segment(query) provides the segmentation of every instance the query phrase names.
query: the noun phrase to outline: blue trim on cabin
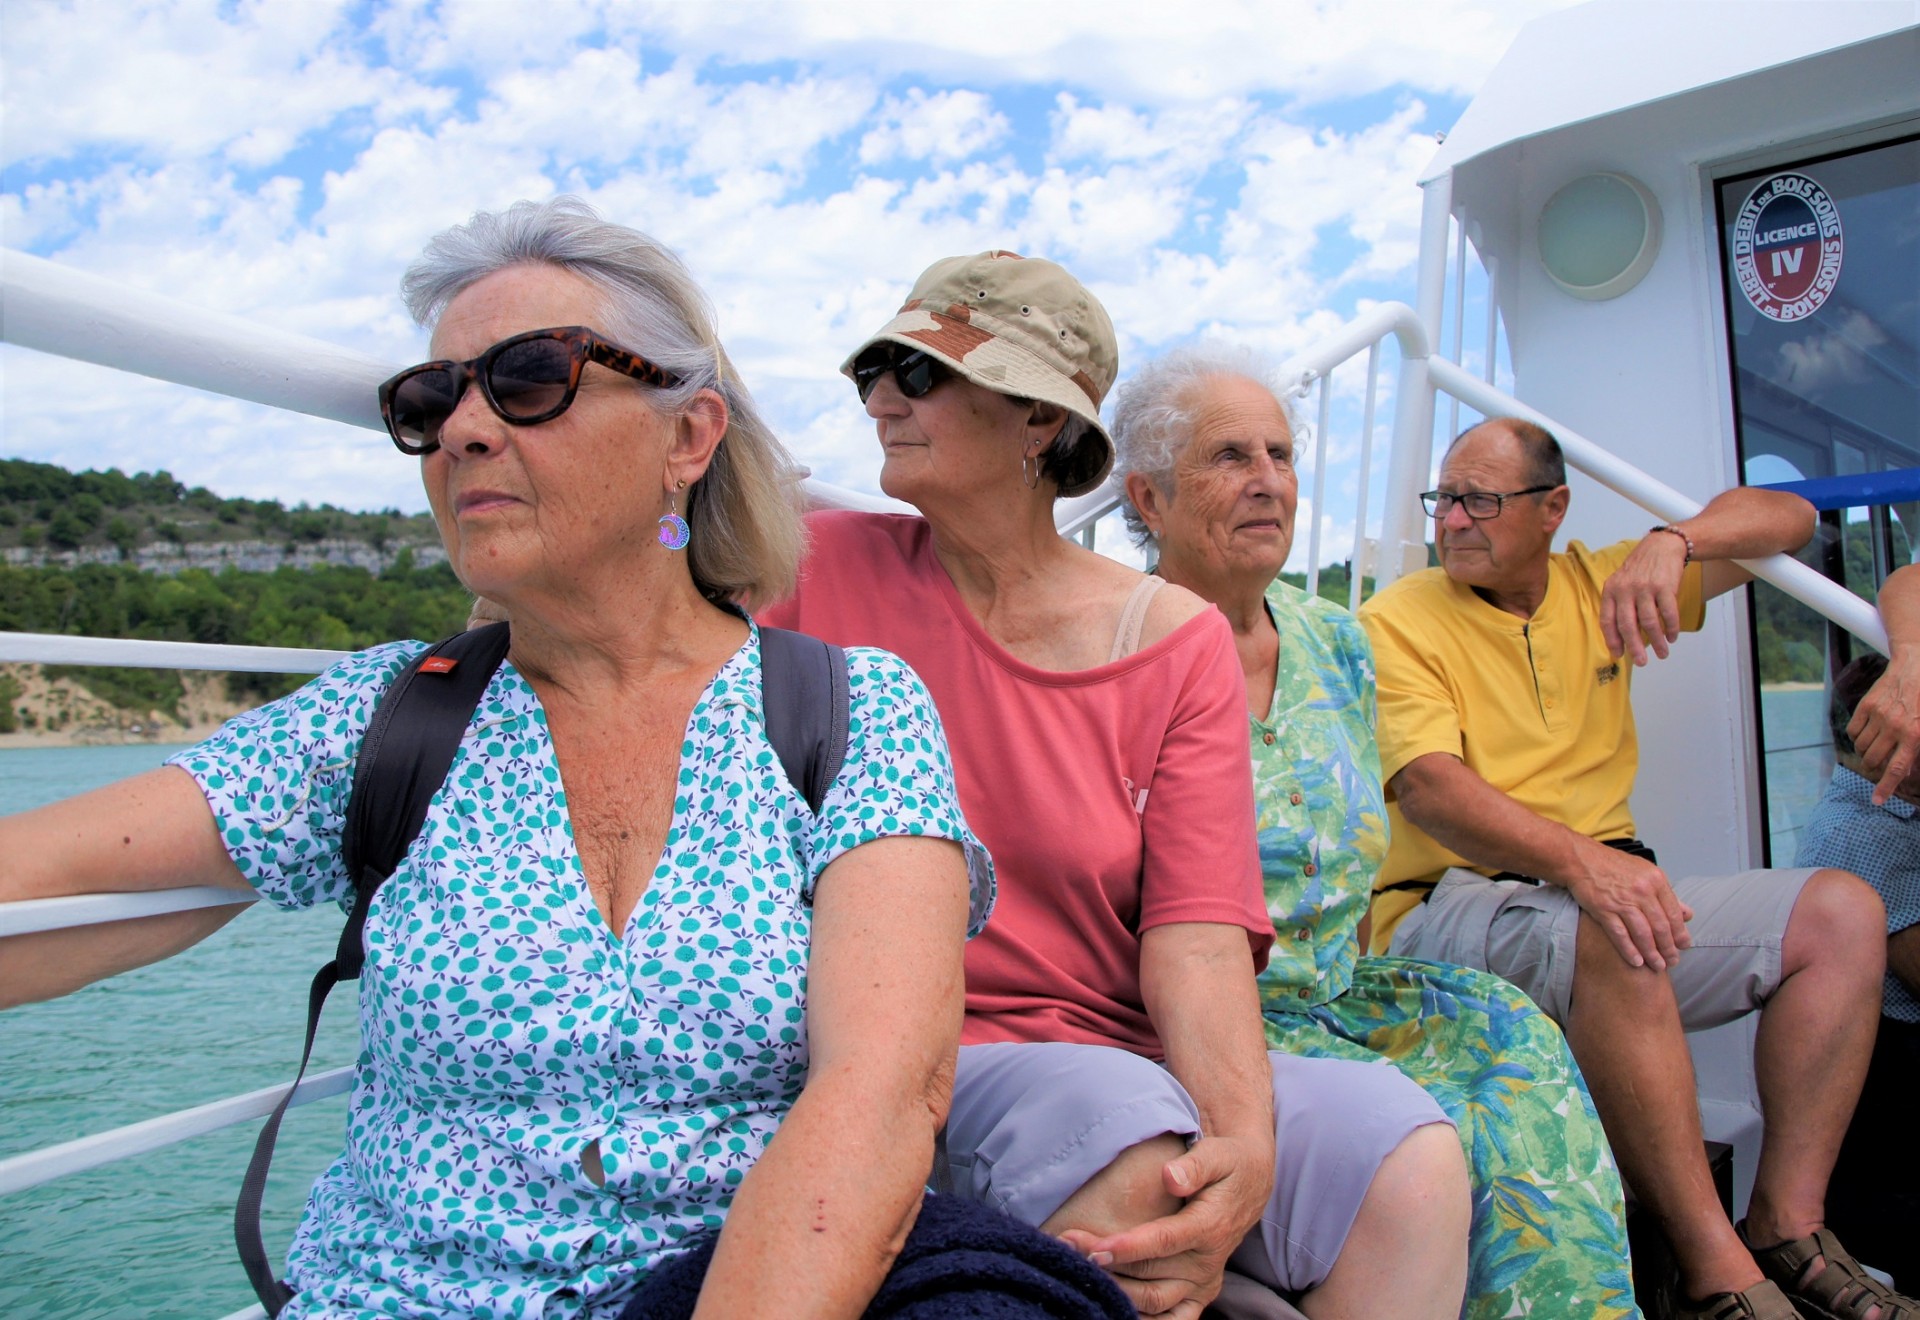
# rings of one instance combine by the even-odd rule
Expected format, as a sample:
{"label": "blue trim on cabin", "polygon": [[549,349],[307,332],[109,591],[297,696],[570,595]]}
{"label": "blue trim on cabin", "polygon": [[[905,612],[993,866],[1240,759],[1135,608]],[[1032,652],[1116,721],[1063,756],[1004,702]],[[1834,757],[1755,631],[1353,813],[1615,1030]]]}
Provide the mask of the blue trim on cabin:
{"label": "blue trim on cabin", "polygon": [[1784,491],[1801,496],[1821,511],[1898,503],[1920,500],[1920,466],[1844,476],[1805,479],[1797,481],[1766,484],[1757,488]]}

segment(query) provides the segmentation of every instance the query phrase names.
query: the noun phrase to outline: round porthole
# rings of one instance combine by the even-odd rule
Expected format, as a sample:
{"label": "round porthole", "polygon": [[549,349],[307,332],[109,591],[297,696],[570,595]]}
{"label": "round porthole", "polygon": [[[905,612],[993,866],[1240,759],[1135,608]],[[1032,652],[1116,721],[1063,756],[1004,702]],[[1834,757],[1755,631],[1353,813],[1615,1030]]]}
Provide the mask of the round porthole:
{"label": "round porthole", "polygon": [[1537,233],[1541,265],[1564,292],[1586,300],[1607,300],[1627,292],[1643,278],[1656,258],[1661,238],[1661,212],[1655,196],[1635,178],[1615,173],[1597,173],[1573,180],[1558,190],[1541,211]]}

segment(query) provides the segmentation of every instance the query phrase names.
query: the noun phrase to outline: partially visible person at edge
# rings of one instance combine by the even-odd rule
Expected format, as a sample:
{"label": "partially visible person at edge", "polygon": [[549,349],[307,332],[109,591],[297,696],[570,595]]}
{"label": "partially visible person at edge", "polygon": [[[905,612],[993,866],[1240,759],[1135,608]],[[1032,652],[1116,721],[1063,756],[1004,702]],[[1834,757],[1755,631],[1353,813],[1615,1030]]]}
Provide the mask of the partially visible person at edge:
{"label": "partially visible person at edge", "polygon": [[[1769,870],[1671,880],[1636,834],[1629,804],[1638,762],[1629,690],[1632,671],[1704,621],[1705,601],[1748,580],[1735,561],[1798,548],[1813,534],[1813,510],[1795,495],[1742,487],[1719,494],[1694,516],[1603,549],[1551,550],[1571,500],[1559,445],[1538,425],[1496,418],[1466,430],[1444,456],[1438,489],[1424,495],[1441,564],[1383,588],[1358,612],[1375,649],[1391,840],[1373,911],[1375,949],[1491,970],[1524,988],[1567,1032],[1627,1184],[1660,1225],[1679,1265],[1680,1318],[1794,1320],[1796,1309],[1853,1320],[1914,1320],[1914,1306],[1870,1278],[1824,1227],[1825,1186],[1872,1051],[1884,946],[1882,904],[1857,877],[1837,870]],[[1750,1205],[1741,1225],[1730,1224],[1708,1174],[1686,1032],[1730,1021],[1757,1011],[1756,1080],[1767,1126]]]}
{"label": "partially visible person at edge", "polygon": [[[1870,689],[1879,689],[1890,667],[1886,658],[1871,653],[1854,660],[1834,678],[1829,712],[1837,763],[1825,792],[1801,832],[1796,865],[1844,868],[1861,876],[1879,894],[1887,910],[1886,975],[1883,982],[1880,1021],[1867,1077],[1828,1186],[1828,1226],[1854,1246],[1866,1261],[1892,1274],[1896,1287],[1910,1293],[1920,1288],[1920,1128],[1914,1099],[1920,1096],[1920,818],[1920,772],[1910,772],[1878,803],[1874,775],[1849,732]],[[1912,595],[1920,593],[1920,567],[1908,566],[1884,583],[1879,596],[1896,658],[1906,656],[1919,638],[1911,628]]]}
{"label": "partially visible person at edge", "polygon": [[[803,545],[789,490],[791,464],[725,360],[704,295],[668,250],[568,199],[481,215],[436,237],[404,278],[407,302],[440,356],[381,387],[388,428],[419,469],[451,562],[463,582],[512,614],[511,652],[488,686],[417,840],[370,906],[358,999],[363,1039],[344,1150],[313,1187],[288,1260],[294,1298],[281,1315],[612,1316],[724,1222],[698,1304],[701,1317],[849,1317],[874,1297],[915,1221],[947,1100],[960,1020],[963,937],[985,919],[992,883],[959,811],[939,720],[921,684],[900,660],[874,649],[848,653],[851,725],[844,766],[815,817],[771,753],[762,712],[759,629],[729,601],[785,594]],[[381,692],[423,644],[401,641],[351,656],[293,695],[244,715],[157,771],[0,823],[0,898],[217,885],[299,909],[352,896],[339,848],[356,753]],[[42,999],[186,948],[235,914],[230,906],[10,939],[0,953],[3,1001]],[[1091,1293],[1123,1298],[1090,1266]]]}
{"label": "partially visible person at edge", "polygon": [[896,648],[927,681],[953,743],[962,807],[995,856],[1001,901],[994,923],[967,951],[967,1014],[946,1143],[957,1188],[1069,1239],[1112,1268],[1143,1314],[1193,1319],[1222,1285],[1224,1265],[1296,1297],[1311,1317],[1454,1317],[1464,1284],[1468,1192],[1461,1154],[1443,1112],[1392,1069],[1267,1052],[1254,980],[1274,937],[1262,903],[1238,670],[1226,621],[1190,592],[1158,583],[1057,535],[1055,501],[1097,488],[1113,461],[1098,409],[1118,370],[1114,330],[1099,302],[1058,265],[1002,251],[938,261],[918,279],[900,313],[845,361],[883,447],[882,489],[923,516],[816,513],[797,595],[761,616],[839,642]]}
{"label": "partially visible person at edge", "polygon": [[1390,1062],[1429,1092],[1456,1124],[1472,1177],[1473,1211],[1465,1315],[1483,1320],[1519,1315],[1636,1317],[1619,1179],[1597,1115],[1559,1029],[1516,988],[1484,972],[1404,958],[1356,956],[1376,874],[1387,851],[1387,821],[1374,731],[1375,699],[1371,650],[1359,625],[1343,608],[1279,579],[1292,543],[1298,493],[1295,418],[1251,353],[1207,346],[1151,362],[1118,390],[1112,414],[1130,529],[1164,579],[1214,603],[1231,623],[1245,681],[1261,864],[1276,948],[1259,980],[1268,1047],[1298,1056]]}

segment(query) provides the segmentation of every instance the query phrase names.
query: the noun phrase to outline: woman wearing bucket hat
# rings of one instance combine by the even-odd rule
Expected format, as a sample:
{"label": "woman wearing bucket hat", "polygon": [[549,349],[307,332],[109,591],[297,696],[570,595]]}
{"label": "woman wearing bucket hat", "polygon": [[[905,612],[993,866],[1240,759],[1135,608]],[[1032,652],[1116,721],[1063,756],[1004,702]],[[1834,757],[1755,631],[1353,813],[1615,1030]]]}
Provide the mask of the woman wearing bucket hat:
{"label": "woman wearing bucket hat", "polygon": [[1054,501],[1097,488],[1112,467],[1114,449],[1097,411],[1118,370],[1115,334],[1103,308],[1069,273],[1049,262],[992,252],[940,261],[921,276],[898,315],[846,360],[884,451],[881,487],[923,516],[820,513],[810,519],[812,545],[796,596],[767,610],[765,620],[841,643],[885,646],[909,661],[929,687],[952,745],[963,811],[997,861],[999,911],[966,954],[967,1014],[946,1143],[953,1187],[1064,1237],[1112,1269],[1144,1314],[1194,1318],[1221,1287],[1224,1265],[1294,1297],[1309,1316],[1454,1317],[1464,1290],[1469,1203],[1464,1161],[1445,1114],[1417,1087],[1387,1067],[1267,1053],[1254,982],[1274,937],[1260,885],[1239,666],[1227,622],[1196,596],[1096,555],[1056,534]]}

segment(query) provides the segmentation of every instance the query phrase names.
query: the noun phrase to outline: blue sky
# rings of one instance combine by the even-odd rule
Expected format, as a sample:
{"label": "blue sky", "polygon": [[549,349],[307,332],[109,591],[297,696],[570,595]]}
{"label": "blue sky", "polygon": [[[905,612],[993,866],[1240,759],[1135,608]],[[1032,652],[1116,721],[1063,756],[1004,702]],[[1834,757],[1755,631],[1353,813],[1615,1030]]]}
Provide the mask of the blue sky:
{"label": "blue sky", "polygon": [[[1123,367],[1203,335],[1235,340],[1283,357],[1376,299],[1412,300],[1419,169],[1522,24],[1560,0],[1155,3],[1007,0],[929,7],[857,0],[670,4],[286,0],[257,3],[0,0],[6,131],[0,142],[0,225],[6,246],[403,364],[424,356],[425,334],[408,322],[395,291],[402,268],[437,229],[522,197],[571,192],[678,248],[711,293],[730,352],[788,443],[823,478],[871,490],[875,466],[870,428],[834,368],[843,352],[892,311],[919,270],[939,256],[1002,247],[1060,260],[1102,296],[1121,331]],[[0,350],[6,454],[69,465],[168,470],[227,495],[423,508],[414,471],[380,436],[10,347]]]}

